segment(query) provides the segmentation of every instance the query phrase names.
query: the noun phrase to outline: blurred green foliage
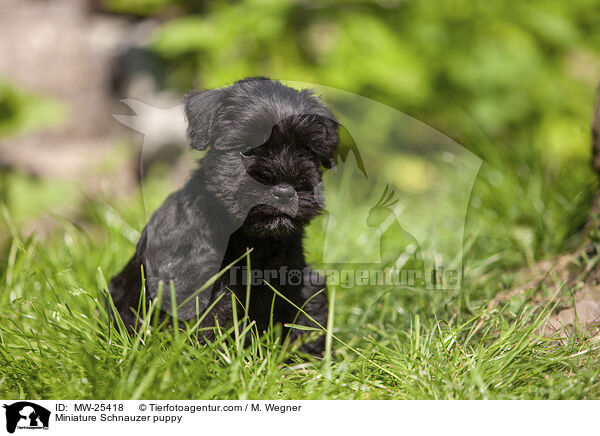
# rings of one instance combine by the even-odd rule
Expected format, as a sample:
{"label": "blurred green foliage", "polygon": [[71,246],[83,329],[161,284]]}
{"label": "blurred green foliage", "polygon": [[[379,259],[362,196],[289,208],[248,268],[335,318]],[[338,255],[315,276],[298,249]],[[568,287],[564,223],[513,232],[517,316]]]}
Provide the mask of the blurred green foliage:
{"label": "blurred green foliage", "polygon": [[[21,226],[33,219],[41,217],[58,204],[66,205],[72,198],[73,187],[64,182],[47,181],[29,177],[19,173],[10,171],[0,167],[0,206],[6,206],[10,212],[10,225]],[[59,102],[50,98],[33,94],[17,87],[8,81],[0,80],[0,139],[8,138],[58,125],[65,120],[66,114],[64,106]],[[4,243],[8,223],[5,215],[0,221],[0,247]],[[9,140],[0,147],[7,147],[13,145]]]}
{"label": "blurred green foliage", "polygon": [[207,2],[203,7],[174,0],[140,0],[132,2],[110,0],[106,3],[119,11],[157,13],[170,6],[181,14],[164,23],[156,35],[153,48],[172,63],[171,86],[184,91],[196,85],[203,87],[220,86],[249,75],[267,75],[275,78],[311,82],[351,91],[390,105],[430,124],[464,144],[477,148],[471,129],[481,130],[495,144],[551,150],[554,155],[587,155],[588,135],[587,127],[592,101],[592,89],[600,75],[600,11],[596,0],[509,2],[498,0],[455,0],[404,2],[297,2],[286,0],[253,0],[238,2]]}
{"label": "blurred green foliage", "polygon": [[0,81],[0,138],[11,136],[34,130],[37,130],[58,124],[64,120],[65,116],[65,111],[63,106],[57,101],[44,97],[35,95],[17,88],[13,85],[4,81]]}
{"label": "blurred green foliage", "polygon": [[[596,185],[590,166],[589,127],[596,83],[600,76],[600,11],[596,0],[540,0],[533,2],[508,2],[500,0],[344,1],[337,3],[281,0],[207,1],[199,0],[103,0],[104,7],[115,12],[141,17],[156,17],[161,23],[150,46],[164,61],[169,72],[167,86],[179,93],[198,87],[208,88],[225,85],[245,76],[260,75],[339,88],[386,104],[432,126],[480,156],[485,161],[473,193],[469,220],[470,232],[478,236],[470,246],[477,257],[503,252],[504,266],[514,266],[576,245]],[[58,112],[47,103],[3,85],[0,89],[0,135],[15,134],[29,127],[45,127]],[[368,149],[361,152],[379,156],[381,175],[392,182],[421,186],[424,172],[419,159],[388,157],[385,151]],[[382,133],[393,130],[390,119],[369,112],[363,116],[365,126]]]}
{"label": "blurred green foliage", "polygon": [[[597,0],[542,0],[531,2],[508,2],[500,0],[346,1],[336,3],[281,0],[186,2],[174,0],[107,0],[106,4],[119,12],[167,17],[156,33],[151,47],[165,59],[170,69],[169,86],[181,93],[195,87],[207,88],[225,85],[245,76],[259,75],[318,84],[343,89],[385,103],[436,128],[480,156],[485,161],[474,194],[469,223],[479,236],[471,248],[488,254],[503,252],[510,266],[572,246],[587,217],[595,180],[590,167],[590,122],[594,100],[594,89],[600,76],[600,11]],[[373,129],[385,131],[387,120],[365,116],[365,123],[373,123]],[[389,168],[390,162],[381,166],[385,174],[405,172],[406,168]]]}
{"label": "blurred green foliage", "polygon": [[[10,210],[10,221],[17,226],[22,226],[32,219],[43,218],[49,211],[57,212],[68,208],[78,196],[79,192],[78,188],[71,182],[58,180],[45,180],[34,178],[18,173],[13,173],[9,176],[0,174],[0,183],[6,177],[10,177],[10,183],[0,185],[0,200],[5,203]],[[4,222],[0,221],[0,230],[4,230]]]}

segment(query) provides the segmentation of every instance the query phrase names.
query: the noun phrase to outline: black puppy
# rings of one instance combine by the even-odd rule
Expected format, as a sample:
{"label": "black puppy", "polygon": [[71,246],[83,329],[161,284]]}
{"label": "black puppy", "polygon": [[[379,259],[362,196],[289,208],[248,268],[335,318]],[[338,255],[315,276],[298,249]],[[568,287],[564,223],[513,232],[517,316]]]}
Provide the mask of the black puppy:
{"label": "black puppy", "polygon": [[[146,281],[146,295],[156,299],[160,281],[163,287],[162,310],[170,315],[174,312],[169,295],[171,286],[175,289],[178,319],[188,320],[200,315],[217,299],[226,292],[204,319],[202,327],[214,326],[217,318],[220,326],[231,325],[233,315],[230,290],[245,304],[246,298],[246,257],[201,292],[194,295],[208,280],[251,248],[251,267],[253,280],[248,312],[260,332],[268,329],[274,293],[261,279],[265,280],[322,326],[327,324],[327,299],[324,290],[325,282],[306,267],[302,245],[303,229],[323,209],[322,170],[333,166],[338,144],[338,124],[329,109],[308,90],[298,91],[266,78],[247,78],[225,88],[192,92],[186,96],[185,109],[188,125],[188,135],[192,148],[208,151],[184,187],[170,196],[152,216],[142,234],[132,259],[110,283],[110,292],[122,318],[128,327],[135,328],[135,312],[142,288],[141,269],[143,265]],[[273,322],[298,324],[315,327],[314,323],[283,298],[275,297],[273,309]],[[323,354],[324,341],[322,337],[303,345],[302,350],[315,355]],[[207,332],[201,340],[211,340],[214,334]],[[300,332],[295,329],[289,334],[294,340]],[[244,310],[239,304],[236,310],[240,316]]]}

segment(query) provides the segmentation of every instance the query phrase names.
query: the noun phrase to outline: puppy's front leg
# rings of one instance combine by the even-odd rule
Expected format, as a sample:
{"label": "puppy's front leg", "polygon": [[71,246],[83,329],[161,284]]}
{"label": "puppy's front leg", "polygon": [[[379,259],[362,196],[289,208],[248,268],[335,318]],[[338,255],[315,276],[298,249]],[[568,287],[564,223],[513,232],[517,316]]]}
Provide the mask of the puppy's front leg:
{"label": "puppy's front leg", "polygon": [[[315,272],[310,270],[304,277],[304,285],[300,292],[301,296],[301,302],[298,307],[303,307],[303,314],[301,311],[294,323],[296,324],[320,329],[319,325],[324,328],[327,328],[328,314],[328,302],[326,292],[326,282]],[[301,351],[314,356],[320,357],[324,354],[325,348],[325,332],[313,340],[304,344],[300,348]],[[292,329],[289,336],[290,340],[293,342],[306,332],[296,329]]]}

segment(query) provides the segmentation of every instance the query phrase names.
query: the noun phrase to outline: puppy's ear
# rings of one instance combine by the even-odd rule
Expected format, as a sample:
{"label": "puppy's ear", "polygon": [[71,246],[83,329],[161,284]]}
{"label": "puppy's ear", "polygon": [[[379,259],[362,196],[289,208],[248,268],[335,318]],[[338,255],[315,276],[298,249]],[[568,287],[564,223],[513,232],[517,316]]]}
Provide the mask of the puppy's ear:
{"label": "puppy's ear", "polygon": [[328,169],[333,168],[335,165],[338,147],[339,146],[338,123],[331,115],[331,118],[327,117],[319,116],[317,121],[318,127],[318,134],[313,142],[308,146],[321,157],[321,161],[323,166]]}
{"label": "puppy's ear", "polygon": [[327,152],[323,163],[324,167],[329,169],[335,167],[336,155],[339,145],[338,124],[336,120],[327,118],[324,123],[325,125],[326,149]]}
{"label": "puppy's ear", "polygon": [[205,150],[214,142],[217,124],[218,114],[223,104],[224,92],[221,88],[212,90],[200,91],[192,91],[186,95],[184,104],[186,117],[188,122],[187,133],[191,147],[198,150]]}

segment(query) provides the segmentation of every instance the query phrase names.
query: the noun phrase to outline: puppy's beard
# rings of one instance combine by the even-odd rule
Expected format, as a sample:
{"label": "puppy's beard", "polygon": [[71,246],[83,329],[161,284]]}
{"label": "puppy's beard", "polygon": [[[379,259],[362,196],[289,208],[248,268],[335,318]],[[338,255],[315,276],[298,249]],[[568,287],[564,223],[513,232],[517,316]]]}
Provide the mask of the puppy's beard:
{"label": "puppy's beard", "polygon": [[299,231],[313,219],[321,213],[324,204],[324,200],[322,194],[322,184],[318,184],[312,191],[298,191],[294,199],[286,204],[281,204],[272,195],[268,195],[264,198],[259,200],[255,200],[249,211],[244,223],[246,230],[255,235],[262,236],[281,236]]}
{"label": "puppy's beard", "polygon": [[249,232],[258,236],[280,236],[293,233],[297,231],[302,227],[301,223],[296,222],[298,207],[298,203],[296,200],[294,203],[286,206],[275,204],[263,204],[255,206],[251,209],[245,222],[245,227]]}
{"label": "puppy's beard", "polygon": [[218,190],[219,185],[211,185],[236,227],[241,226],[249,233],[258,236],[279,236],[298,232],[313,218],[319,214],[323,206],[322,183],[316,183],[311,190],[298,190],[293,199],[286,203],[281,203],[272,193],[273,186],[261,183],[247,175],[238,181],[239,188],[232,197],[223,196]]}
{"label": "puppy's beard", "polygon": [[282,236],[295,233],[299,228],[289,216],[285,215],[276,215],[268,218],[251,226],[251,231],[258,235]]}

